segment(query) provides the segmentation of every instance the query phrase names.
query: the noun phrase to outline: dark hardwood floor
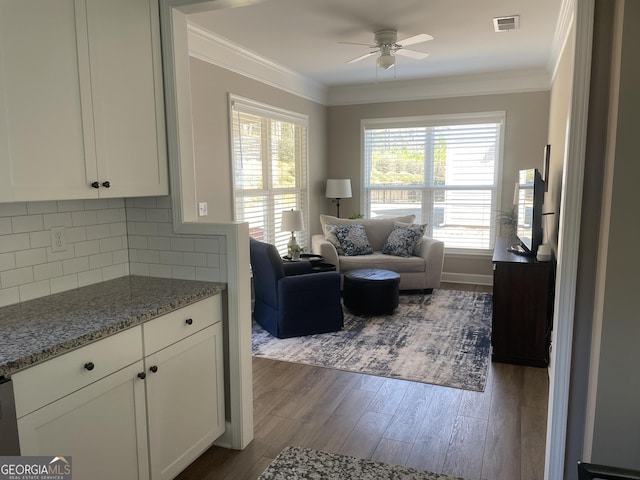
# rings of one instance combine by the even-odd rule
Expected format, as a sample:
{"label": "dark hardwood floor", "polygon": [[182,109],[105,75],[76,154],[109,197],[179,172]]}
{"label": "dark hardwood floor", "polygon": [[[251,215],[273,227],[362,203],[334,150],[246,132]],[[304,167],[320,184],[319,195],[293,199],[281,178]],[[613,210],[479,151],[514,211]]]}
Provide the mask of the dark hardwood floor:
{"label": "dark hardwood floor", "polygon": [[[214,447],[209,449],[177,478],[181,480],[255,480],[285,445],[295,445],[417,468],[472,480],[539,480],[543,479],[548,385],[547,369],[496,363],[490,363],[487,384],[484,392],[475,392],[297,364],[253,358],[255,439],[243,452]],[[445,284],[442,288],[491,292],[491,287]]]}

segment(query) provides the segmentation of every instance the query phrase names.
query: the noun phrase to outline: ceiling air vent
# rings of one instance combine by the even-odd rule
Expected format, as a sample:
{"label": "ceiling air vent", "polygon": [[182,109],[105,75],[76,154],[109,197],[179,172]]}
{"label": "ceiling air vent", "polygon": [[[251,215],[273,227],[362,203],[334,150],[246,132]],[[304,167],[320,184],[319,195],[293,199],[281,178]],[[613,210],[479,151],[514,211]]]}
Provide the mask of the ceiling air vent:
{"label": "ceiling air vent", "polygon": [[519,28],[519,15],[513,15],[515,16],[497,17],[493,18],[494,29],[496,33],[514,30]]}

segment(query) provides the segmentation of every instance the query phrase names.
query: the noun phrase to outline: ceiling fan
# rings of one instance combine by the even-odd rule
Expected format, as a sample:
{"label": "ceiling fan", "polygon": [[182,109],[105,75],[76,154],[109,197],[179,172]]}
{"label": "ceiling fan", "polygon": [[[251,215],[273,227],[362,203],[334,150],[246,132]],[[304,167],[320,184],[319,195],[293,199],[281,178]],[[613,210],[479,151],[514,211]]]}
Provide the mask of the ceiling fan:
{"label": "ceiling fan", "polygon": [[348,61],[346,63],[353,63],[364,59],[379,53],[377,61],[378,66],[385,69],[392,68],[395,64],[395,54],[419,60],[426,58],[430,54],[410,49],[404,47],[432,40],[432,36],[424,33],[412,36],[399,41],[397,39],[397,30],[386,29],[374,32],[374,45],[350,42],[338,42],[344,44],[363,45],[369,47],[372,51]]}

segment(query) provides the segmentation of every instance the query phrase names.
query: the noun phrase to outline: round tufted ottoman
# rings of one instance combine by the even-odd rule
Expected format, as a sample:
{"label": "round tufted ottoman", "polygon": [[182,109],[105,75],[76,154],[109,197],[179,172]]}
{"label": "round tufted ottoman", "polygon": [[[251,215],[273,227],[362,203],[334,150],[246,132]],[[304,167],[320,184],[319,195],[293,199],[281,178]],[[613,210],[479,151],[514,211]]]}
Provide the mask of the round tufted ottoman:
{"label": "round tufted ottoman", "polygon": [[344,305],[350,309],[358,312],[369,313],[392,313],[399,303],[399,291],[400,275],[396,272],[380,269],[359,269],[350,271],[344,274],[343,293]]}

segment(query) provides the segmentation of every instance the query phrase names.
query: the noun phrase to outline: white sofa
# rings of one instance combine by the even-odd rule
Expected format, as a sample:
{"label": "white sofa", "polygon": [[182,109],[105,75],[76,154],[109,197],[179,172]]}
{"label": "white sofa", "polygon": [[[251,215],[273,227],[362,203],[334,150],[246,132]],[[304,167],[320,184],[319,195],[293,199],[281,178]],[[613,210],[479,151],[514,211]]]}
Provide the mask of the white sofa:
{"label": "white sofa", "polygon": [[[312,236],[312,253],[323,256],[326,263],[334,264],[341,275],[348,271],[357,269],[378,268],[394,271],[400,274],[400,290],[415,290],[419,289],[429,291],[440,286],[444,257],[444,242],[423,235],[419,248],[419,254],[408,257],[393,256],[382,253],[383,246],[394,226],[396,221],[406,223],[413,223],[415,217],[412,215],[401,217],[373,219],[344,219],[326,215],[320,215],[320,219],[323,233]],[[367,255],[346,256],[338,254],[336,247],[326,238],[327,232],[326,225],[349,225],[352,224],[362,224],[374,253]]]}

